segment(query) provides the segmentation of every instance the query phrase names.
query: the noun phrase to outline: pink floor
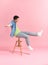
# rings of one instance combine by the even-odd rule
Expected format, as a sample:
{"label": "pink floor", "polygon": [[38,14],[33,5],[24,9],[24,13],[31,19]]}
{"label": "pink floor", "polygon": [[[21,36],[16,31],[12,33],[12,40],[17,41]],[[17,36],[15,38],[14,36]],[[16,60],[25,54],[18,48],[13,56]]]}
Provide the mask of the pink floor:
{"label": "pink floor", "polygon": [[22,56],[21,56],[19,51],[15,51],[13,55],[11,52],[12,51],[0,51],[0,65],[48,65],[48,49],[33,49],[35,50],[31,52],[27,50],[23,50],[23,52]]}

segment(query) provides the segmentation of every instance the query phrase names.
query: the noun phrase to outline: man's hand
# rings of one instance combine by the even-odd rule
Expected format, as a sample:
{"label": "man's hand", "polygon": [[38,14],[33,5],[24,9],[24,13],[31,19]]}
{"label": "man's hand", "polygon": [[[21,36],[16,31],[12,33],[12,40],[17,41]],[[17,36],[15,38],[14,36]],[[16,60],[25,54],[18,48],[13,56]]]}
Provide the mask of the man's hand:
{"label": "man's hand", "polygon": [[12,25],[8,24],[10,25],[6,25],[5,27],[10,27]]}
{"label": "man's hand", "polygon": [[13,25],[11,23],[5,26],[6,27],[11,27]]}
{"label": "man's hand", "polygon": [[9,27],[7,25],[3,27]]}

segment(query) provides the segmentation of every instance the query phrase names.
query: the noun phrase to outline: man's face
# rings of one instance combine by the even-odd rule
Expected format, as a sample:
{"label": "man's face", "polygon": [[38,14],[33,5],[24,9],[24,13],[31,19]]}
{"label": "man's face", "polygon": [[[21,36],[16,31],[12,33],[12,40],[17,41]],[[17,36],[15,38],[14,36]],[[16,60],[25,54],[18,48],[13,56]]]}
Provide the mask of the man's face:
{"label": "man's face", "polygon": [[17,22],[19,21],[19,18],[18,18],[14,21]]}

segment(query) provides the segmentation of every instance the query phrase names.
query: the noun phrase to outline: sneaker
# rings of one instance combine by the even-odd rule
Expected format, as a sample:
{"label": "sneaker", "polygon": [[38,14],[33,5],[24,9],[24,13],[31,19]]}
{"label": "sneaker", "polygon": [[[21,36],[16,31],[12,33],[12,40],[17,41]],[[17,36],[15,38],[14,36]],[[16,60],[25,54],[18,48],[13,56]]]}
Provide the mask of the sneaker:
{"label": "sneaker", "polygon": [[30,46],[28,46],[29,51],[30,50],[32,50],[34,49]]}
{"label": "sneaker", "polygon": [[39,33],[38,31],[38,36],[42,36],[43,32],[43,31],[42,29]]}

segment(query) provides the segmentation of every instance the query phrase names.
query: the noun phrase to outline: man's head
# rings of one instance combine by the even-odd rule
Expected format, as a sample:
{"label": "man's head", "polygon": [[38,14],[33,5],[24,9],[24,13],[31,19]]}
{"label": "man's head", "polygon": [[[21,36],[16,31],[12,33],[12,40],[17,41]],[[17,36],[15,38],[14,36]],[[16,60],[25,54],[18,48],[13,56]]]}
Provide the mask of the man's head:
{"label": "man's head", "polygon": [[17,22],[18,22],[19,18],[19,16],[15,15],[13,18],[14,21]]}

